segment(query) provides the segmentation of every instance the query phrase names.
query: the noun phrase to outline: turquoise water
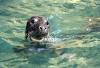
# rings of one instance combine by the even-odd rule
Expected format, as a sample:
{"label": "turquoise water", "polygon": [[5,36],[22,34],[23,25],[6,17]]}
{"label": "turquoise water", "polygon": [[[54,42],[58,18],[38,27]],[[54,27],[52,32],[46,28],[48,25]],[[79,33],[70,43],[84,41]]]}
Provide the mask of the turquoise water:
{"label": "turquoise water", "polygon": [[[88,25],[89,27],[88,19],[97,18],[100,18],[100,1],[98,0],[18,0],[0,0],[0,68],[100,68],[100,32],[98,31],[88,32],[87,30]],[[54,38],[56,38],[58,42],[55,44],[52,43],[51,48],[46,51],[29,51],[28,49],[20,51],[21,52],[14,52],[14,48],[17,46],[23,47],[27,44],[24,40],[24,33],[27,20],[34,15],[38,15],[43,16],[47,18],[50,24],[50,35]],[[100,19],[99,21],[96,21],[93,19],[94,21],[92,22],[100,23]],[[60,38],[60,42],[59,40]]]}

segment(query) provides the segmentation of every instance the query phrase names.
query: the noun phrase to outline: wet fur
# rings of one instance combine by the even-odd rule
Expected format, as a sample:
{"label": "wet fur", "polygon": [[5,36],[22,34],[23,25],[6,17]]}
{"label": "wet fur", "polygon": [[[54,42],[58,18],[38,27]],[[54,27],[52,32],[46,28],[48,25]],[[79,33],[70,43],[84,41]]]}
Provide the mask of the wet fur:
{"label": "wet fur", "polygon": [[[25,40],[27,40],[29,38],[31,41],[36,41],[36,42],[38,41],[41,42],[43,38],[48,36],[48,30],[47,33],[43,35],[41,33],[38,28],[39,26],[42,26],[48,29],[47,30],[49,29],[49,24],[48,21],[45,18],[41,16],[33,16],[27,21],[27,24],[26,24],[26,29],[25,29]],[[34,22],[35,20],[36,22]],[[38,19],[36,20],[36,19]],[[44,21],[44,20],[46,20]],[[38,20],[38,21],[37,21]],[[34,35],[33,35],[34,34]]]}

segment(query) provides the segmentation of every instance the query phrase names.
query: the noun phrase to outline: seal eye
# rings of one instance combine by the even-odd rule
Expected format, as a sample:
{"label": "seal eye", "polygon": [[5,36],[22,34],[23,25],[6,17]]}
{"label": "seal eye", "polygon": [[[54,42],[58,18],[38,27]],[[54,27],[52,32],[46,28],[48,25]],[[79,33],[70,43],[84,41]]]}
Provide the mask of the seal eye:
{"label": "seal eye", "polygon": [[34,20],[31,20],[32,23],[34,23]]}

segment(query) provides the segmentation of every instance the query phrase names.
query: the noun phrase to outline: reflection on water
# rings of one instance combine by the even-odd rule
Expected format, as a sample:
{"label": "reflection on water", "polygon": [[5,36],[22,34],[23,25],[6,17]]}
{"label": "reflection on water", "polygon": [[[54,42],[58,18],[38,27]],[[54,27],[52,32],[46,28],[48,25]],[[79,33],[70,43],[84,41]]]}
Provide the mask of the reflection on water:
{"label": "reflection on water", "polygon": [[[12,0],[0,0],[0,68],[100,68],[100,56],[99,52],[100,48],[100,23],[100,8],[100,1],[98,0],[61,0],[63,1],[57,0],[19,0],[21,1],[16,0],[10,1]],[[33,46],[31,47],[30,41],[29,43],[24,41],[24,34],[26,22],[32,15],[40,15],[48,18],[48,20],[50,24],[50,35],[52,37],[48,40],[52,42],[47,43],[33,44],[36,45],[40,45],[40,47],[34,48]],[[42,47],[43,44],[47,45],[47,47]]]}

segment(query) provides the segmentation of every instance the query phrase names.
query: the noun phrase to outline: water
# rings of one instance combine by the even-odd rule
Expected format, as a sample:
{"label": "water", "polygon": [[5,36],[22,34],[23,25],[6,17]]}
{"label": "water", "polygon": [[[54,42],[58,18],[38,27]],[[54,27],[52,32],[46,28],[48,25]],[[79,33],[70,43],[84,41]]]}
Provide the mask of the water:
{"label": "water", "polygon": [[[92,17],[100,17],[100,1],[98,0],[61,0],[18,0],[0,0],[0,68],[100,68],[100,43],[100,35],[99,28],[96,28],[99,30],[95,31],[97,30],[91,31],[93,32],[88,31],[87,27],[89,26],[88,19]],[[23,46],[29,44],[24,41],[24,34],[26,22],[32,15],[38,15],[42,16],[47,17],[50,24],[50,34],[53,39],[54,37],[54,42],[57,42],[55,43],[50,43],[50,45],[47,49],[43,48],[38,49],[26,48]],[[17,52],[13,49],[17,47],[18,48]],[[97,22],[100,23],[100,21]]]}

